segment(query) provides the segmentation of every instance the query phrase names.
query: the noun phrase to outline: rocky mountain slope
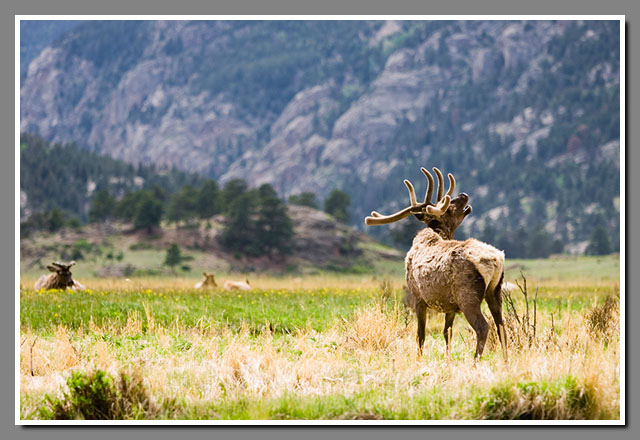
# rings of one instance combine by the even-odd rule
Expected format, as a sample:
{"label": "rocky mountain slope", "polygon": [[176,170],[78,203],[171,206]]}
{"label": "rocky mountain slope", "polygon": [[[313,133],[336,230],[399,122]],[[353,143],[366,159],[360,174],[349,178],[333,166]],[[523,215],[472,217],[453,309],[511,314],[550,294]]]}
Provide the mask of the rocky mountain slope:
{"label": "rocky mountain slope", "polygon": [[595,224],[605,227],[616,244],[619,232],[619,26],[617,22],[506,21],[364,22],[358,21],[256,22],[82,22],[31,62],[21,88],[21,130],[59,142],[73,142],[129,162],[174,166],[225,181],[241,176],[253,186],[270,182],[283,197],[309,190],[324,198],[335,186],[348,192],[352,199],[352,222],[362,228],[361,218],[373,209],[390,212],[408,203],[402,179],[407,177],[423,188],[419,166],[436,166],[457,176],[460,191],[470,193],[475,212],[465,226],[467,232],[478,236],[488,228],[524,232],[540,226],[574,252],[583,250]]}

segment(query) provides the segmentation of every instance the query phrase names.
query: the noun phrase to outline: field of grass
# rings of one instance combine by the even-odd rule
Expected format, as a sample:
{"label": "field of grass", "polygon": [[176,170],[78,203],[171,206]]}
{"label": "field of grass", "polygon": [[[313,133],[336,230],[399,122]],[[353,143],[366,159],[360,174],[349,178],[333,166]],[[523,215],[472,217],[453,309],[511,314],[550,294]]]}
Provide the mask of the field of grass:
{"label": "field of grass", "polygon": [[[507,276],[514,280],[521,270],[527,278],[528,302],[518,290],[504,306],[509,342],[509,361],[505,364],[493,329],[481,361],[474,365],[475,335],[461,315],[455,318],[451,359],[446,359],[442,315],[429,315],[423,356],[417,356],[415,315],[403,305],[402,276],[320,274],[312,277],[252,277],[252,292],[198,291],[191,288],[194,279],[149,277],[124,280],[87,280],[90,292],[35,292],[27,287],[20,292],[20,415],[22,419],[74,418],[243,420],[250,419],[370,419],[430,420],[441,419],[620,419],[620,352],[619,261],[613,256],[600,259],[509,261]],[[24,278],[25,287],[34,279]]]}

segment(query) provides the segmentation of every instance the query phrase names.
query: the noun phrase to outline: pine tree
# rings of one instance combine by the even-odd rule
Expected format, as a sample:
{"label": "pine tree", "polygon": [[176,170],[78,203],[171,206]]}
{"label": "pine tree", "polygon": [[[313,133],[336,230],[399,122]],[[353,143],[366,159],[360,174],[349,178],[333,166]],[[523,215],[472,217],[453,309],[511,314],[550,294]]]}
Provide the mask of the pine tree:
{"label": "pine tree", "polygon": [[161,202],[155,199],[151,192],[147,191],[141,191],[141,194],[137,204],[134,219],[134,227],[136,230],[145,229],[150,233],[155,227],[159,226],[163,212],[163,206]]}
{"label": "pine tree", "polygon": [[137,209],[142,193],[141,191],[127,192],[117,204],[115,209],[115,213],[116,217],[124,221],[132,221],[136,214]]}
{"label": "pine tree", "polygon": [[173,242],[168,248],[165,256],[164,265],[169,266],[175,274],[175,267],[181,263],[183,259],[179,246]]}
{"label": "pine tree", "polygon": [[245,255],[251,255],[256,256],[260,254],[260,248],[255,244],[256,229],[255,220],[257,209],[253,192],[246,192],[231,201],[227,209],[226,219],[227,223],[220,236],[219,242],[227,251],[231,251],[238,256]]}
{"label": "pine tree", "polygon": [[54,232],[60,229],[65,226],[66,222],[66,216],[64,212],[60,209],[56,207],[47,213],[46,217],[47,229],[50,232]]}
{"label": "pine tree", "polygon": [[344,192],[338,189],[333,189],[324,203],[324,210],[338,220],[344,223],[347,223],[349,219],[348,208],[351,203],[350,197]]}
{"label": "pine tree", "polygon": [[264,184],[258,190],[258,215],[256,226],[258,245],[260,252],[270,254],[274,252],[284,255],[291,253],[292,250],[291,241],[293,237],[293,227],[290,218],[288,217],[286,205],[279,199],[275,190],[268,184]]}
{"label": "pine tree", "polygon": [[222,210],[225,212],[229,212],[234,201],[240,197],[247,192],[248,187],[246,182],[242,179],[232,179],[226,183],[221,193]]}
{"label": "pine tree", "polygon": [[611,253],[611,245],[606,229],[602,226],[597,226],[593,231],[590,241],[585,251],[585,254],[590,255],[606,255]]}
{"label": "pine tree", "polygon": [[185,185],[182,189],[172,196],[168,209],[167,216],[167,220],[175,222],[182,221],[187,221],[197,216],[197,210],[199,192],[191,185]]}
{"label": "pine tree", "polygon": [[212,216],[221,212],[221,196],[219,186],[215,180],[207,180],[198,193],[196,211],[200,218],[209,218]]}
{"label": "pine tree", "polygon": [[92,201],[91,207],[89,211],[89,218],[90,222],[98,222],[106,220],[110,218],[114,215],[116,207],[116,199],[105,189],[100,189],[95,195]]}
{"label": "pine tree", "polygon": [[315,193],[311,192],[302,192],[302,193],[289,196],[288,202],[295,205],[306,206],[318,209],[318,205],[316,199]]}

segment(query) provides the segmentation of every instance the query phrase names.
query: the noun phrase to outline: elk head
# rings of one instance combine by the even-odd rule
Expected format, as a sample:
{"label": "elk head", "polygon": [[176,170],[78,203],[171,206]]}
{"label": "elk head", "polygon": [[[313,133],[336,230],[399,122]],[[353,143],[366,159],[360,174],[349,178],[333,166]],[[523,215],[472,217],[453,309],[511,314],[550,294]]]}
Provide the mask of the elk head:
{"label": "elk head", "polygon": [[205,285],[217,286],[217,284],[215,280],[215,275],[204,272],[203,271],[204,280],[203,280]]}
{"label": "elk head", "polygon": [[51,271],[56,273],[60,283],[60,285],[70,287],[74,285],[74,283],[70,269],[75,263],[75,261],[71,261],[70,263],[66,264],[58,262],[54,262],[46,267]]}
{"label": "elk head", "polygon": [[443,197],[444,181],[443,176],[439,169],[434,167],[433,169],[438,179],[438,189],[435,205],[431,201],[433,193],[434,178],[423,166],[421,170],[427,179],[428,183],[424,202],[418,204],[414,188],[410,181],[405,179],[404,182],[409,191],[410,202],[409,206],[393,214],[385,216],[375,211],[365,218],[366,225],[379,225],[391,223],[402,219],[412,214],[419,220],[435,231],[444,239],[453,239],[454,232],[468,214],[472,213],[472,207],[468,205],[469,195],[462,193],[452,199],[451,197],[455,188],[455,180],[452,174],[447,174],[450,182],[449,188]]}

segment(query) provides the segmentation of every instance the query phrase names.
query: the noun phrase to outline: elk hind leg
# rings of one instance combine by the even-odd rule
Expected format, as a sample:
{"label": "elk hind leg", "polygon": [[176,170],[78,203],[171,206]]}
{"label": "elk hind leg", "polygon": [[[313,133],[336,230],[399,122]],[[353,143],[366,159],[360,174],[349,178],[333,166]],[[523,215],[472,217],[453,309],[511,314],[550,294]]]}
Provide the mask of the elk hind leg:
{"label": "elk hind leg", "polygon": [[452,344],[451,337],[452,327],[455,316],[455,312],[449,312],[445,314],[445,323],[443,332],[445,340],[446,346],[446,353],[447,359],[451,360],[451,342]]}
{"label": "elk hind leg", "polygon": [[479,303],[466,305],[461,309],[465,317],[474,330],[477,336],[476,353],[475,351],[474,361],[479,360],[483,352],[488,334],[488,324],[483,315]]}
{"label": "elk hind leg", "polygon": [[417,333],[418,355],[422,357],[422,353],[425,337],[426,320],[427,306],[425,302],[421,300],[417,300],[415,308],[417,319]]}
{"label": "elk hind leg", "polygon": [[502,313],[502,300],[501,291],[503,278],[503,274],[502,274],[498,283],[492,293],[488,291],[485,297],[486,301],[495,323],[497,332],[503,352],[503,358],[506,363],[507,361],[507,346],[506,331],[503,320]]}

